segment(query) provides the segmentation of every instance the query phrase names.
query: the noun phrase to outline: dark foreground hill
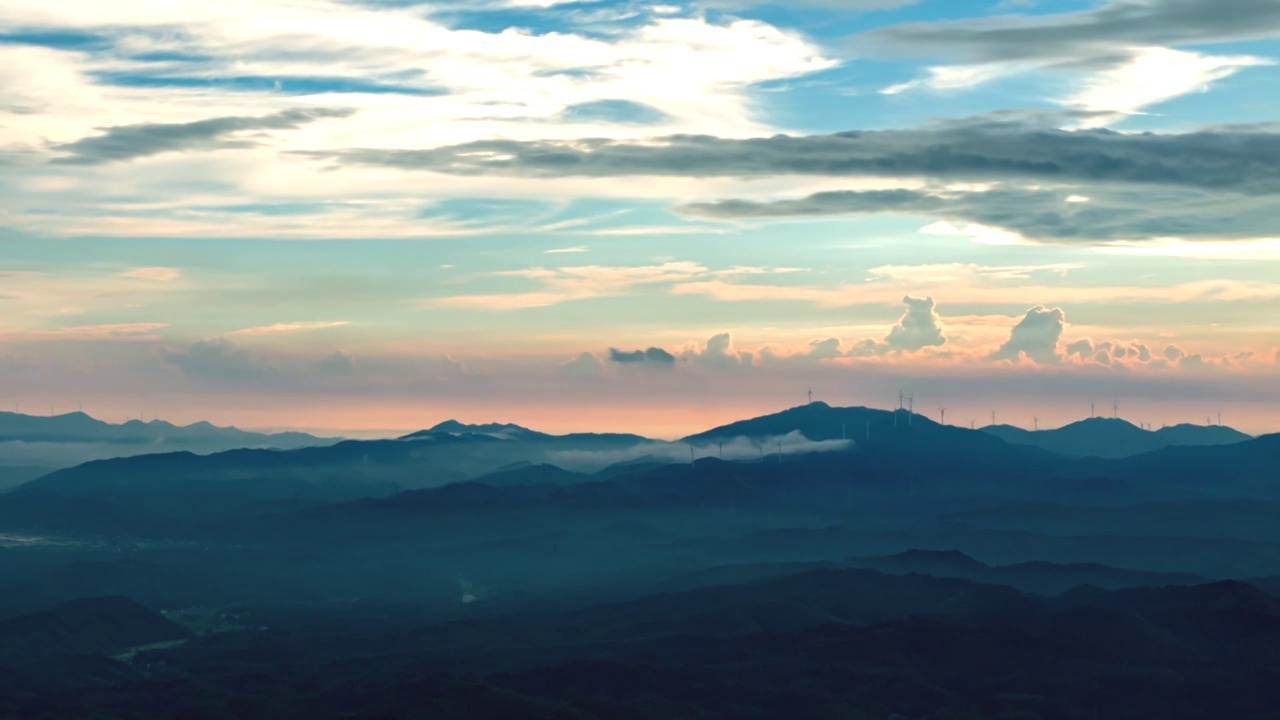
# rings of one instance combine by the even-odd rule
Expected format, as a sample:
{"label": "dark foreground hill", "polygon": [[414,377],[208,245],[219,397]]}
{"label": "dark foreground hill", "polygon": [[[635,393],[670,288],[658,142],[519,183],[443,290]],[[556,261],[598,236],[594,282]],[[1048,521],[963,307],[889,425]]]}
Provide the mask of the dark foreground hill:
{"label": "dark foreground hill", "polygon": [[864,570],[821,570],[761,582],[660,595],[564,613],[515,615],[388,631],[389,626],[367,617],[300,618],[269,630],[206,636],[180,647],[143,652],[108,688],[73,684],[58,694],[10,699],[12,711],[45,718],[221,717],[232,707],[240,718],[465,718],[492,717],[663,720],[670,718],[1041,718],[1045,720],[1263,718],[1280,703],[1274,668],[1280,660],[1280,607],[1272,597],[1240,582],[1111,592],[1086,587],[1050,599],[1008,588],[918,575],[888,576]]}
{"label": "dark foreground hill", "polygon": [[124,597],[99,597],[68,601],[46,610],[0,622],[0,663],[21,663],[28,659],[76,655],[111,655],[139,646],[188,638],[191,634],[186,628],[165,618],[160,614]]}

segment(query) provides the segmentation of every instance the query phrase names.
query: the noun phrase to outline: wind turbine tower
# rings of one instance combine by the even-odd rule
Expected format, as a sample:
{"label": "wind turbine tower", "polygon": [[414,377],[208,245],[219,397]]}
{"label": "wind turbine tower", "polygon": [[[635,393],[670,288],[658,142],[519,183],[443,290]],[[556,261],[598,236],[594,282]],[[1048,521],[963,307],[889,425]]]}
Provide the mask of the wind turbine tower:
{"label": "wind turbine tower", "polygon": [[946,407],[939,407],[940,415],[940,424],[945,425],[945,419]]}
{"label": "wind turbine tower", "polygon": [[1038,417],[1034,417],[1033,420],[1034,425],[1034,429],[1038,432]]}
{"label": "wind turbine tower", "polygon": [[813,393],[811,387],[809,387],[807,392],[808,400],[808,404],[812,404],[813,402]]}
{"label": "wind turbine tower", "polygon": [[1113,406],[1113,417],[1117,419],[1118,419],[1118,403],[1114,403]]}
{"label": "wind turbine tower", "polygon": [[1222,426],[1222,413],[1218,411],[1217,417],[1219,426]]}
{"label": "wind turbine tower", "polygon": [[991,424],[993,427],[996,425],[997,413],[994,409],[991,413]]}
{"label": "wind turbine tower", "polygon": [[1090,406],[1090,417],[1091,419],[1096,417],[1095,403],[1091,403]]}
{"label": "wind turbine tower", "polygon": [[911,425],[912,423],[912,418],[914,414],[914,395],[912,394],[908,396],[908,424]]}

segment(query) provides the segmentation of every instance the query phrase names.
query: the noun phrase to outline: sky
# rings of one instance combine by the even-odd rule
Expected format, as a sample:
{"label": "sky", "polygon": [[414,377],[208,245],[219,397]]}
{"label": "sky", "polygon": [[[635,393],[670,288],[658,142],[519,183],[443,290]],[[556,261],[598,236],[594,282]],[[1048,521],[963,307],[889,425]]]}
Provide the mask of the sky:
{"label": "sky", "polygon": [[839,405],[897,406],[899,390],[914,394],[916,411],[960,424],[1060,425],[1096,412],[1150,424],[1224,422],[1253,433],[1280,431],[1280,8],[1277,0],[592,0],[226,0],[0,1],[0,409],[42,414],[83,410],[111,422],[138,417],[371,434],[417,429],[446,419],[515,422],[550,431],[615,430],[670,437],[816,399]]}

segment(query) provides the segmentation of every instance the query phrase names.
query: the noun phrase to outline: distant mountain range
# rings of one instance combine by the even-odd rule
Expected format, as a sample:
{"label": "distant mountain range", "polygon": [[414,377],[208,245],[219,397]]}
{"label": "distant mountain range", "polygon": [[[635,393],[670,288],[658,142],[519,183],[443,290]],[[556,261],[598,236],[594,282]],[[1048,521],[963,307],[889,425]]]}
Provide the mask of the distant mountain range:
{"label": "distant mountain range", "polygon": [[[57,518],[81,517],[96,527],[115,516],[121,525],[130,517],[211,518],[287,510],[292,507],[379,498],[386,503],[362,509],[361,518],[380,511],[395,515],[538,505],[579,509],[654,505],[700,507],[733,501],[760,508],[802,507],[809,511],[843,504],[850,492],[1000,498],[994,505],[1036,502],[1100,503],[1164,502],[1211,497],[1280,498],[1273,476],[1280,453],[1280,434],[1228,444],[1168,447],[1126,457],[1079,456],[1006,440],[991,432],[939,424],[920,415],[858,407],[838,408],[818,402],[716,428],[669,444],[626,433],[552,435],[509,424],[470,425],[451,420],[397,439],[341,442],[289,450],[244,449],[204,455],[183,452],[99,460],[54,472],[20,486],[0,506],[0,522],[55,523]],[[1109,436],[1146,438],[1156,435],[1117,420],[1096,419],[1033,435],[1054,438]],[[1193,436],[1194,428],[1159,434],[1162,439]],[[96,421],[78,416],[66,424],[95,428]],[[1224,439],[1226,428],[1202,428]]]}
{"label": "distant mountain range", "polygon": [[1115,458],[1132,456],[1176,446],[1204,446],[1227,445],[1253,439],[1249,435],[1225,426],[1184,424],[1163,427],[1153,431],[1146,430],[1122,419],[1096,417],[1075,422],[1057,429],[1032,431],[1008,425],[985,426],[982,431],[1014,444],[1030,445],[1068,456]]}
{"label": "distant mountain range", "polygon": [[80,412],[51,416],[36,416],[0,411],[0,489],[13,484],[12,478],[30,478],[32,473],[43,474],[51,470],[100,459],[179,451],[207,454],[242,448],[289,449],[330,444],[337,440],[298,432],[262,433],[241,430],[234,427],[219,427],[203,421],[182,427],[162,420],[147,421],[132,420],[122,424],[107,423]]}
{"label": "distant mountain range", "polygon": [[657,442],[648,438],[632,434],[604,433],[573,433],[562,435],[552,435],[513,424],[490,423],[486,424],[467,424],[454,420],[447,420],[427,429],[404,436],[400,439],[409,439],[446,433],[456,435],[485,435],[501,439],[574,445],[585,444],[595,448],[614,446],[619,447],[627,447],[646,442]]}
{"label": "distant mountain range", "polygon": [[162,420],[147,421],[131,420],[121,424],[112,424],[94,418],[82,412],[51,416],[36,416],[0,411],[0,442],[53,443],[110,443],[124,445],[160,445],[168,447],[178,444],[218,444],[232,446],[228,448],[265,447],[288,449],[333,441],[304,433],[290,432],[267,434],[241,430],[234,427],[219,427],[203,421],[182,427]]}

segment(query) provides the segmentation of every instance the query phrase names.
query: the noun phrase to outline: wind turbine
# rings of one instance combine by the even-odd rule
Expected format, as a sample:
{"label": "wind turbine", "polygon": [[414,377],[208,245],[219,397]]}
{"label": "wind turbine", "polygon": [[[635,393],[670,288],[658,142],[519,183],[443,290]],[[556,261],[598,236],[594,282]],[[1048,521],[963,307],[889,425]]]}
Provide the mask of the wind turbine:
{"label": "wind turbine", "polygon": [[811,387],[809,387],[807,392],[808,398],[808,404],[812,404],[813,402],[813,393]]}
{"label": "wind turbine", "polygon": [[1118,403],[1113,403],[1113,417],[1117,419],[1118,419]]}
{"label": "wind turbine", "polygon": [[976,421],[975,419],[971,419],[971,430],[977,429],[976,428]]}
{"label": "wind turbine", "polygon": [[1038,432],[1038,417],[1034,417],[1033,419],[1034,427],[1035,431]]}
{"label": "wind turbine", "polygon": [[993,427],[996,425],[997,413],[994,409],[991,413],[991,424]]}
{"label": "wind turbine", "polygon": [[940,415],[940,424],[945,425],[945,419],[946,407],[939,407]]}
{"label": "wind turbine", "polygon": [[1222,426],[1222,413],[1218,411],[1217,417],[1219,426]]}
{"label": "wind turbine", "polygon": [[1091,419],[1096,417],[1096,410],[1095,408],[1096,404],[1091,402],[1090,407],[1090,417]]}
{"label": "wind turbine", "polygon": [[910,425],[912,424],[912,420],[914,413],[914,395],[912,394],[908,396],[908,409],[909,407],[908,424]]}

